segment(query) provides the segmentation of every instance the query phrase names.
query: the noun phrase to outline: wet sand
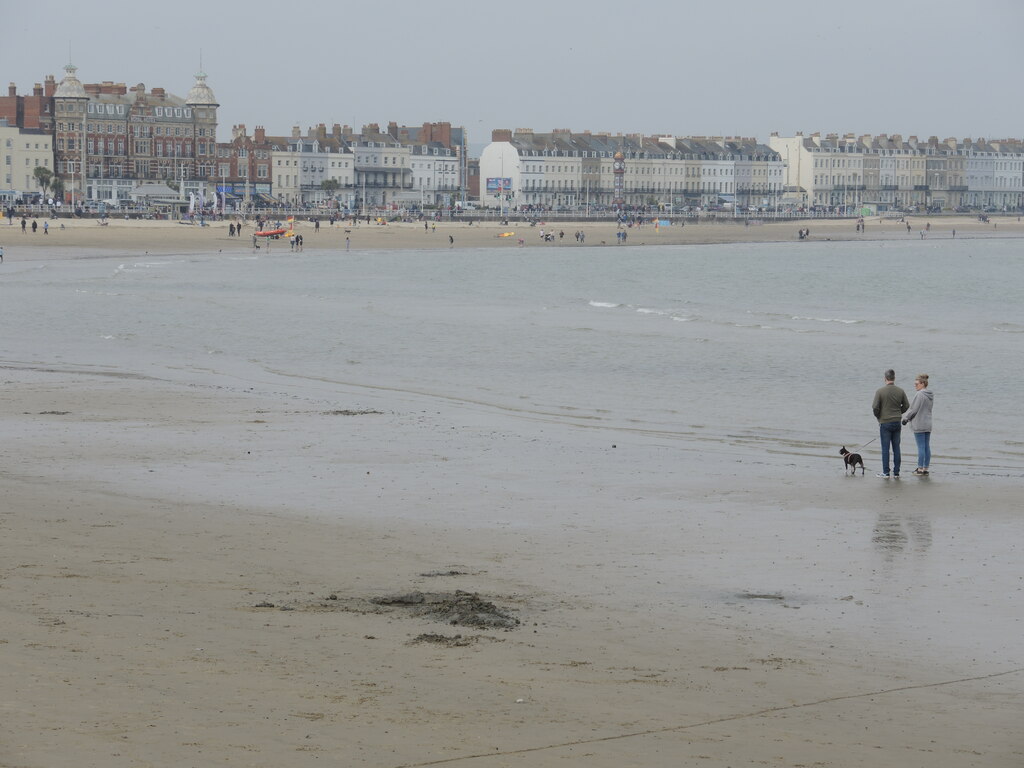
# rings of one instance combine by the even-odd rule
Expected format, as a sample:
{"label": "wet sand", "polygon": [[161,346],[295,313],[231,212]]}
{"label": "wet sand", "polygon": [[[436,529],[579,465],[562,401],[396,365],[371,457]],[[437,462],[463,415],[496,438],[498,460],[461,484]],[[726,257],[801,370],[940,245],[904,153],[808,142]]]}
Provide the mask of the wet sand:
{"label": "wet sand", "polygon": [[[888,481],[844,475],[840,457],[733,452],[728,446],[668,444],[649,434],[591,429],[427,397],[416,392],[349,389],[322,403],[107,374],[83,366],[0,361],[4,409],[0,565],[0,764],[14,766],[295,765],[318,759],[345,765],[639,766],[740,765],[1006,767],[1024,763],[1024,645],[1021,621],[1019,479],[946,475]],[[77,248],[205,250],[208,237],[236,245],[212,228],[129,226],[119,230],[82,230]],[[364,235],[384,243],[444,236],[390,226]],[[61,251],[33,246],[30,259],[62,258]]]}

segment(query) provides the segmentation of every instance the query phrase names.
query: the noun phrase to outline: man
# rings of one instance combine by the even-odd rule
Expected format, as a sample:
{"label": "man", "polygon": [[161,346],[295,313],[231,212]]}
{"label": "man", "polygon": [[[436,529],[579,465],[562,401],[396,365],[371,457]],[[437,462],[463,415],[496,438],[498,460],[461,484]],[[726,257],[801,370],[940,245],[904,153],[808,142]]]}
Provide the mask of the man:
{"label": "man", "polygon": [[884,385],[875,392],[872,409],[879,425],[883,470],[876,477],[889,479],[890,475],[890,448],[892,453],[892,477],[900,478],[901,459],[900,444],[902,414],[908,410],[909,404],[906,394],[903,389],[895,385],[895,374],[893,368],[884,372]]}

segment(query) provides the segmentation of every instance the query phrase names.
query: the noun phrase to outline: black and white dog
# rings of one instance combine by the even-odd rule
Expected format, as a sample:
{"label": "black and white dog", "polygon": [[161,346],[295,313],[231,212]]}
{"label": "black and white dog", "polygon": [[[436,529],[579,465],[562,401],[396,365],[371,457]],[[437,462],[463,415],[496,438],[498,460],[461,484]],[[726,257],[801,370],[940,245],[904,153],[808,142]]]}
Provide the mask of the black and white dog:
{"label": "black and white dog", "polygon": [[839,454],[843,457],[845,469],[849,471],[851,475],[855,473],[857,466],[859,465],[862,471],[862,476],[864,473],[864,464],[861,455],[858,453],[853,453],[849,451],[843,446],[840,450]]}

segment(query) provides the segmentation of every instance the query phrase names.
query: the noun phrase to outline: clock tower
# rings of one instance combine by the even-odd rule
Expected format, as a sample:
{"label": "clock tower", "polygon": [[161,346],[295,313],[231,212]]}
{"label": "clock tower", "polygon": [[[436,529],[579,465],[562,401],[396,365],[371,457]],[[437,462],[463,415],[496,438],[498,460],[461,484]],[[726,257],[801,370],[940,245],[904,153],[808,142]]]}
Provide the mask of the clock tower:
{"label": "clock tower", "polygon": [[613,204],[616,208],[623,209],[625,204],[624,193],[624,176],[625,172],[624,157],[623,152],[617,151],[613,158]]}

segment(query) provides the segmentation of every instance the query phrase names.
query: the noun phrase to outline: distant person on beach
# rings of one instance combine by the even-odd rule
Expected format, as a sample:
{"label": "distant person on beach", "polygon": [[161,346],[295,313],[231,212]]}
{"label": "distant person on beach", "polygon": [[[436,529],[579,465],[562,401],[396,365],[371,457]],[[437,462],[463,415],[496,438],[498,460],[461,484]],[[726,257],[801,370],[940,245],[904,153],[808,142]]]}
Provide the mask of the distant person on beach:
{"label": "distant person on beach", "polygon": [[895,385],[895,374],[893,369],[887,369],[884,374],[884,385],[875,392],[872,404],[872,411],[879,424],[879,431],[882,455],[882,471],[877,477],[889,479],[890,475],[890,449],[892,454],[892,476],[896,478],[900,477],[901,459],[900,443],[902,415],[908,410],[909,404],[905,391],[901,388]]}
{"label": "distant person on beach", "polygon": [[932,409],[934,397],[932,391],[928,388],[929,378],[928,374],[918,374],[914,383],[916,392],[908,410],[904,414],[902,425],[909,425],[914,433],[918,451],[918,465],[914,472],[915,475],[929,475],[930,455],[930,436],[932,429]]}
{"label": "distant person on beach", "polygon": [[0,246],[0,263],[4,263],[3,262],[4,251],[3,246]]}

